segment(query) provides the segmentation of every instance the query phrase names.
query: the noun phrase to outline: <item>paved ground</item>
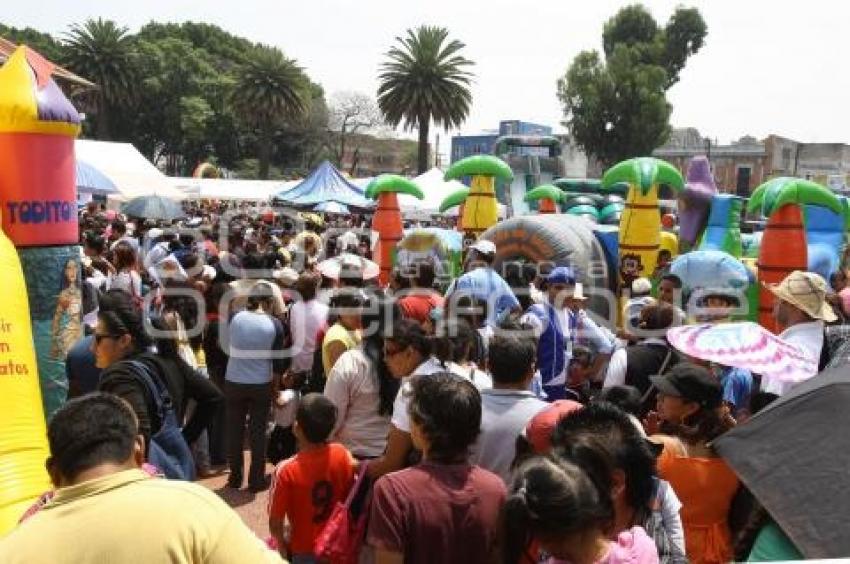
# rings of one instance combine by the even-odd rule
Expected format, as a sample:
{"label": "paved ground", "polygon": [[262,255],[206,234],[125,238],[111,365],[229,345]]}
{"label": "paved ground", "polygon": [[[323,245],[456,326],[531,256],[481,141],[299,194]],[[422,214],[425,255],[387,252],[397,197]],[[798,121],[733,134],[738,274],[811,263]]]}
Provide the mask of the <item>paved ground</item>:
{"label": "paved ground", "polygon": [[[251,529],[263,539],[269,536],[267,521],[267,515],[268,491],[261,492],[256,495],[247,489],[247,484],[240,490],[235,490],[227,487],[226,483],[228,475],[226,471],[221,474],[198,482],[216,493],[230,505],[242,518]],[[242,475],[247,477],[248,473],[247,462],[250,458],[250,454],[246,452],[246,467]],[[271,474],[273,466],[267,463],[267,473]]]}

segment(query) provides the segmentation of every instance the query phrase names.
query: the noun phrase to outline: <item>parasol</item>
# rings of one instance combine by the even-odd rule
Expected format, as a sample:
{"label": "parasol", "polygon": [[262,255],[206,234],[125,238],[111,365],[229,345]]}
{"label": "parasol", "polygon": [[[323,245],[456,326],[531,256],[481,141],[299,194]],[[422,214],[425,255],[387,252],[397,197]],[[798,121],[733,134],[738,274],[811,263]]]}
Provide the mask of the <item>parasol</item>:
{"label": "parasol", "polygon": [[340,274],[344,271],[350,272],[349,277],[361,277],[365,280],[377,277],[380,271],[378,264],[368,259],[349,253],[344,253],[334,257],[320,262],[317,266],[320,273],[327,278],[339,280]]}
{"label": "parasol", "polygon": [[846,528],[846,516],[850,503],[850,435],[846,431],[850,426],[850,373],[845,366],[828,370],[796,387],[752,418],[714,441],[713,447],[721,455],[794,544],[808,559],[845,558],[850,554],[850,540]]}
{"label": "parasol", "polygon": [[146,219],[161,220],[171,220],[183,218],[185,214],[180,204],[173,200],[157,195],[150,195],[135,198],[126,203],[122,207],[122,212],[128,216]]}
{"label": "parasol", "polygon": [[668,342],[678,350],[690,357],[723,365],[748,370],[754,374],[762,375],[766,379],[792,384],[797,384],[812,377],[818,370],[818,360],[812,358],[803,350],[775,335],[756,323],[748,322],[694,325],[671,328],[667,333]]}

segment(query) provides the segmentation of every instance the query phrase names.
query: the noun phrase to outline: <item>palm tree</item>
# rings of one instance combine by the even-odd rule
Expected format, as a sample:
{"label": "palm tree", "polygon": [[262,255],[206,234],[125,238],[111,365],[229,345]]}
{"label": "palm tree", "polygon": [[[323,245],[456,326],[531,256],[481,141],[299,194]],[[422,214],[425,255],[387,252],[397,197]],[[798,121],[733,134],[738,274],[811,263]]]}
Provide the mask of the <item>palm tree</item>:
{"label": "palm tree", "polygon": [[456,231],[463,231],[463,224],[462,220],[464,212],[465,202],[469,194],[469,188],[461,188],[447,195],[440,204],[438,212],[443,213],[455,207],[459,207],[456,222]]}
{"label": "palm tree", "polygon": [[278,49],[259,45],[251,54],[241,68],[237,71],[235,87],[231,99],[234,106],[245,122],[259,131],[258,159],[259,163],[258,177],[262,179],[268,178],[273,136],[275,132],[286,119],[302,117],[308,112],[310,100],[309,81],[301,67],[293,60],[288,58]]}
{"label": "palm tree", "polygon": [[421,200],[424,196],[420,188],[410,180],[394,174],[384,174],[379,176],[369,184],[365,192],[366,197],[377,200],[377,206],[372,223],[372,229],[378,233],[378,240],[373,256],[377,258],[380,269],[379,282],[383,285],[388,285],[396,247],[404,235],[402,217],[397,196],[400,192],[413,196]]}
{"label": "palm tree", "polygon": [[472,96],[469,88],[473,74],[466,69],[475,64],[458,53],[466,45],[458,40],[447,41],[449,31],[442,27],[421,26],[413,30],[408,28],[406,37],[396,37],[398,46],[394,46],[386,53],[387,61],[382,64],[379,76],[378,105],[386,120],[391,126],[398,126],[403,120],[406,131],[418,128],[419,137],[418,152],[418,168],[420,175],[428,169],[428,140],[430,121],[446,129],[459,127],[469,114]]}
{"label": "palm tree", "polygon": [[96,116],[96,138],[101,139],[111,139],[113,115],[127,110],[134,100],[137,83],[137,67],[131,37],[128,33],[128,28],[118,26],[114,21],[99,19],[88,19],[84,24],[73,24],[63,38],[64,64],[75,73],[95,83],[99,87],[90,93],[90,105]]}
{"label": "palm tree", "polygon": [[553,214],[558,212],[557,204],[563,201],[564,193],[558,188],[551,184],[544,184],[531,189],[524,197],[524,202],[538,201],[538,214]]}
{"label": "palm tree", "polygon": [[487,229],[498,222],[498,206],[495,190],[495,178],[510,182],[513,178],[513,173],[509,166],[500,158],[488,155],[475,155],[463,159],[453,164],[446,172],[444,176],[445,180],[459,179],[465,176],[471,176],[469,195],[465,198],[462,220],[463,230],[476,238]]}
{"label": "palm tree", "polygon": [[629,288],[635,278],[650,275],[656,267],[660,241],[661,225],[658,200],[659,184],[667,184],[680,193],[684,188],[684,181],[680,172],[673,166],[665,161],[649,157],[639,157],[620,162],[604,173],[602,183],[604,189],[621,182],[627,182],[630,186],[620,223],[619,238],[620,279],[622,288]]}
{"label": "palm tree", "polygon": [[843,214],[843,207],[840,201],[829,189],[812,181],[788,177],[778,177],[761,184],[753,193],[747,207],[749,213],[761,212],[768,220],[761,242],[758,261],[758,276],[760,283],[759,324],[776,333],[778,329],[772,314],[774,298],[772,293],[764,287],[764,283],[778,283],[794,270],[808,271],[808,251],[805,229],[803,225],[802,206],[807,204],[825,207],[838,214]]}

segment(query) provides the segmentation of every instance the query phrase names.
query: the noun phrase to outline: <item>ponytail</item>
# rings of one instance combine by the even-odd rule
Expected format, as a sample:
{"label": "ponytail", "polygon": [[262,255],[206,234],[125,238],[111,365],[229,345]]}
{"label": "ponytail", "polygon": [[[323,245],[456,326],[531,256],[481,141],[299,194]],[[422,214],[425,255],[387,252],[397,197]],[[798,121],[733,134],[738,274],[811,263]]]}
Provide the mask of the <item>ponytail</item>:
{"label": "ponytail", "polygon": [[553,539],[579,531],[597,529],[603,537],[613,519],[613,509],[610,495],[601,491],[582,469],[568,461],[548,456],[535,456],[521,463],[515,472],[509,495],[503,507],[502,522],[503,554],[506,564],[517,564],[534,537]]}
{"label": "ponytail", "polygon": [[502,555],[504,564],[519,564],[528,550],[533,539],[531,525],[531,516],[526,497],[528,493],[523,486],[518,491],[506,497],[502,511]]}

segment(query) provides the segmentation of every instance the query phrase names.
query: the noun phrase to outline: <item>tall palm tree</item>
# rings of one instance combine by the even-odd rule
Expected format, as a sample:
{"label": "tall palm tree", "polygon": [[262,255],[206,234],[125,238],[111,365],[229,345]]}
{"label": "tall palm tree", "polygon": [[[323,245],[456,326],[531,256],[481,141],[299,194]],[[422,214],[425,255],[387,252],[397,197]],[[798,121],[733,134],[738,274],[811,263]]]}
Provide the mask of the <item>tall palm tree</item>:
{"label": "tall palm tree", "polygon": [[91,106],[91,110],[95,114],[96,136],[100,139],[110,139],[112,134],[111,125],[114,120],[114,115],[127,110],[135,98],[134,92],[137,88],[137,66],[131,37],[126,27],[118,26],[114,21],[100,19],[88,19],[84,24],[73,24],[63,38],[64,64],[75,73],[95,83],[98,87],[83,104]]}
{"label": "tall palm tree", "polygon": [[428,169],[428,140],[430,121],[446,129],[459,127],[465,120],[469,112],[472,98],[469,88],[473,74],[466,69],[475,64],[458,53],[466,46],[459,40],[448,40],[448,30],[440,27],[421,26],[413,30],[408,28],[406,36],[396,38],[397,45],[392,47],[386,54],[387,60],[382,64],[379,76],[378,105],[388,123],[397,127],[403,120],[406,131],[418,128],[419,137],[418,152],[418,168],[420,175]]}
{"label": "tall palm tree", "polygon": [[839,214],[843,213],[842,203],[828,188],[811,181],[789,177],[779,177],[767,181],[756,188],[752,194],[747,209],[749,213],[761,212],[768,220],[761,242],[758,261],[758,278],[760,283],[759,324],[774,332],[779,330],[772,314],[774,299],[772,292],[764,288],[764,283],[778,283],[794,270],[808,271],[808,249],[802,211],[803,205],[818,205]]}
{"label": "tall palm tree", "polygon": [[232,103],[243,120],[259,131],[259,144],[258,151],[259,167],[258,176],[262,179],[268,178],[272,144],[274,133],[286,119],[299,118],[307,113],[310,102],[309,81],[302,68],[276,48],[261,46],[256,48],[237,72],[235,87],[232,96]]}
{"label": "tall palm tree", "polygon": [[649,157],[641,157],[623,161],[608,169],[603,176],[602,185],[606,188],[621,182],[627,182],[630,186],[620,223],[619,238],[620,279],[622,288],[630,288],[632,281],[636,278],[650,275],[656,267],[661,235],[661,227],[658,192],[660,184],[667,184],[678,192],[684,190],[684,180],[680,172],[673,166],[665,161]]}

